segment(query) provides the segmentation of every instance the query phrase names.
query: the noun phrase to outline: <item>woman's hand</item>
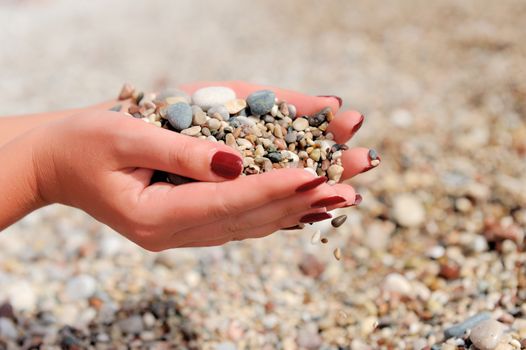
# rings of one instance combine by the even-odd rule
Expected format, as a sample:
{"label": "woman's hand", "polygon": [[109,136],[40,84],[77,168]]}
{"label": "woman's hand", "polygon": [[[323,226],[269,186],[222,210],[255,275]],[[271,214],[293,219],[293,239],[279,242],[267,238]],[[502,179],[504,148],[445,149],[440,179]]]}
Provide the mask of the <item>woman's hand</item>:
{"label": "woman's hand", "polygon": [[[236,151],[224,145],[181,135],[126,116],[122,113],[95,109],[72,117],[61,119],[33,131],[39,146],[35,150],[37,186],[44,203],[61,203],[79,208],[118,231],[145,249],[156,251],[176,247],[187,247],[219,245],[229,241],[265,236],[281,228],[328,218],[327,210],[354,204],[357,197],[352,187],[342,184],[331,186],[302,169],[281,169],[258,175],[242,176],[230,181],[242,172],[241,159]],[[270,87],[282,99],[296,105],[299,113],[309,114],[329,105],[336,113],[340,106],[337,99],[332,97],[313,97]],[[338,143],[344,143],[356,132],[364,119],[358,112],[339,112],[330,127]],[[343,160],[345,169],[344,178],[349,178],[371,167],[367,153],[368,149],[356,148],[344,152]],[[150,184],[153,168],[196,179],[201,181],[178,186],[164,183]],[[190,93],[199,88],[207,85],[232,87],[241,98],[253,91],[268,88],[236,82],[183,85],[182,89]]]}

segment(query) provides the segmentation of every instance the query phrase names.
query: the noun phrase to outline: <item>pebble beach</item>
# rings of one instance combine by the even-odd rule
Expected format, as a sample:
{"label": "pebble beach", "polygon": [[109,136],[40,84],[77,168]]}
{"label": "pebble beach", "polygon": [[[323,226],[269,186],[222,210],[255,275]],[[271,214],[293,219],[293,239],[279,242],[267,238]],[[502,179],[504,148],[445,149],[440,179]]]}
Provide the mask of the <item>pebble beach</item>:
{"label": "pebble beach", "polygon": [[526,349],[526,81],[525,2],[517,0],[444,1],[433,3],[414,1],[251,1],[165,1],[131,2],[120,0],[87,2],[10,0],[0,3],[0,51],[0,116],[85,106],[114,98],[125,80],[148,91],[159,91],[188,81],[238,79],[284,87],[316,95],[337,94],[343,98],[343,107],[358,110],[366,116],[360,131],[347,145],[376,149],[383,159],[378,168],[347,181],[364,197],[360,205],[333,212],[335,224],[328,221],[306,226],[303,230],[283,231],[257,241],[234,242],[218,247],[148,253],[78,210],[58,205],[43,208],[0,233],[0,349],[200,349],[221,350],[254,349],[312,350],[317,349],[513,350]]}

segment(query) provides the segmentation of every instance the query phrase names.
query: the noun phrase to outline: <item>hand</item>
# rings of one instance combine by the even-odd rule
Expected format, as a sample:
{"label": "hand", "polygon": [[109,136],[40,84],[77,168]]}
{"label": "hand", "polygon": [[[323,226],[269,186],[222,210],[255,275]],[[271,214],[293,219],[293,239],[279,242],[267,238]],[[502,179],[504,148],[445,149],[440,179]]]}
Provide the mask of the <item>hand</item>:
{"label": "hand", "polygon": [[[342,184],[329,186],[302,169],[282,169],[259,175],[243,176],[231,181],[225,181],[242,173],[241,159],[234,150],[224,145],[189,137],[156,127],[120,113],[95,109],[42,126],[38,131],[41,146],[36,152],[37,173],[36,177],[42,198],[47,203],[57,202],[77,207],[110,226],[144,248],[155,252],[169,248],[219,245],[234,240],[263,237],[281,228],[297,225],[300,221],[306,222],[329,218],[327,210],[355,204],[356,196],[353,187]],[[336,113],[340,106],[337,99],[330,97],[314,97],[270,87],[282,99],[296,105],[299,113],[308,115],[329,105]],[[337,142],[344,143],[355,133],[363,118],[356,111],[339,112],[330,126]],[[370,167],[367,149],[356,148],[344,152],[343,160],[345,169],[344,178],[349,178]],[[180,186],[163,183],[149,185],[153,169],[161,170],[196,179],[201,181]],[[266,87],[237,82],[183,85],[182,89],[190,93],[206,85],[229,86],[241,97]]]}

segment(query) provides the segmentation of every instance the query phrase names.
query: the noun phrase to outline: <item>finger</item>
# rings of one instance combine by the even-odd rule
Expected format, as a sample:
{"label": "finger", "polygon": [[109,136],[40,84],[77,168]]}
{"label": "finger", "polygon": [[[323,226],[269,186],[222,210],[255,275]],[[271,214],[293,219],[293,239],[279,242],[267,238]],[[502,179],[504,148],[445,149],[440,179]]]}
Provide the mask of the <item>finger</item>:
{"label": "finger", "polygon": [[327,131],[332,133],[336,142],[342,144],[346,143],[360,128],[362,125],[364,120],[364,116],[358,112],[354,111],[345,111],[337,114],[333,120],[329,124]]}
{"label": "finger", "polygon": [[[328,206],[341,207],[345,206],[349,203],[354,203],[355,193],[351,186],[343,184],[337,187],[324,184],[313,190],[306,193],[298,194],[289,197],[274,201],[262,206],[239,214],[226,217],[223,219],[208,225],[206,229],[198,230],[198,232],[189,237],[185,231],[182,239],[186,242],[185,238],[195,241],[202,241],[209,240],[215,227],[220,227],[219,236],[214,236],[213,239],[220,239],[232,236],[236,233],[250,230],[254,227],[267,224],[285,217],[296,217],[296,223],[301,222],[305,223],[309,217],[304,218],[297,215],[313,209],[321,209]],[[179,241],[181,237],[174,238]]]}
{"label": "finger", "polygon": [[225,81],[221,82],[197,82],[181,85],[180,88],[190,94],[192,94],[197,90],[204,87],[215,86],[221,86],[228,87],[236,92],[237,97],[241,98],[245,98],[253,92],[260,90],[272,90],[280,100],[284,100],[296,106],[297,110],[297,115],[309,115],[318,112],[326,107],[330,107],[333,113],[337,113],[337,112],[341,106],[341,99],[336,96],[312,96],[289,90],[279,88],[272,86],[251,84],[243,81]]}
{"label": "finger", "polygon": [[[180,134],[145,123],[137,119],[124,117],[115,133],[115,146],[121,156],[122,165],[127,167],[131,166],[165,171],[198,180],[213,182],[222,181],[235,178],[240,175],[243,169],[242,158],[234,149],[225,145]],[[112,112],[112,117],[119,114]]]}
{"label": "finger", "polygon": [[241,229],[233,231],[225,235],[217,226],[213,227],[209,226],[201,227],[184,232],[186,236],[197,236],[202,231],[208,230],[212,234],[214,238],[206,240],[196,241],[183,243],[182,245],[175,245],[175,247],[198,247],[220,245],[235,240],[243,240],[249,238],[259,238],[267,236],[285,227],[293,226],[297,224],[299,219],[307,215],[318,214],[325,213],[322,209],[311,210],[307,212],[302,212],[295,216],[291,216],[283,217],[265,224],[249,229]]}
{"label": "finger", "polygon": [[342,180],[351,178],[359,174],[370,170],[378,166],[380,161],[380,157],[376,155],[376,151],[372,149],[362,148],[353,148],[343,152],[342,157],[342,161],[344,169],[342,176]]}
{"label": "finger", "polygon": [[323,177],[315,177],[302,169],[280,169],[258,175],[242,176],[235,180],[220,183],[200,182],[189,183],[181,186],[171,186],[171,188],[155,184],[144,189],[140,196],[141,207],[148,208],[160,208],[151,213],[152,222],[162,222],[176,226],[180,231],[195,226],[197,222],[202,225],[220,220],[264,205],[276,200],[288,197],[297,193],[306,192],[324,183],[327,179]]}

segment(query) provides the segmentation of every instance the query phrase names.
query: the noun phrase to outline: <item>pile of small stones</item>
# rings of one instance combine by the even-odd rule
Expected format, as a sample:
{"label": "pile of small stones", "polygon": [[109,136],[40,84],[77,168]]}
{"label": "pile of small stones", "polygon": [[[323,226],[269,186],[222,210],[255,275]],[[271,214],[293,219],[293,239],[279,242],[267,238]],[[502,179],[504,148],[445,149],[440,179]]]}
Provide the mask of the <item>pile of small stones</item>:
{"label": "pile of small stones", "polygon": [[[277,99],[275,93],[269,90],[262,90],[254,92],[245,99],[238,98],[232,89],[225,87],[208,87],[197,90],[190,96],[181,90],[166,90],[159,93],[146,94],[137,90],[131,84],[125,84],[119,95],[119,100],[131,100],[131,105],[126,113],[135,118],[139,118],[148,123],[189,136],[225,144],[237,150],[243,158],[244,174],[248,175],[261,173],[280,168],[304,168],[319,176],[326,176],[330,183],[338,182],[344,170],[341,160],[342,151],[347,149],[347,145],[335,143],[333,134],[326,131],[334,116],[329,106],[311,116],[298,115],[295,105]],[[178,184],[182,181],[180,177],[167,174],[167,181]],[[121,106],[117,105],[111,110],[120,110]]]}

